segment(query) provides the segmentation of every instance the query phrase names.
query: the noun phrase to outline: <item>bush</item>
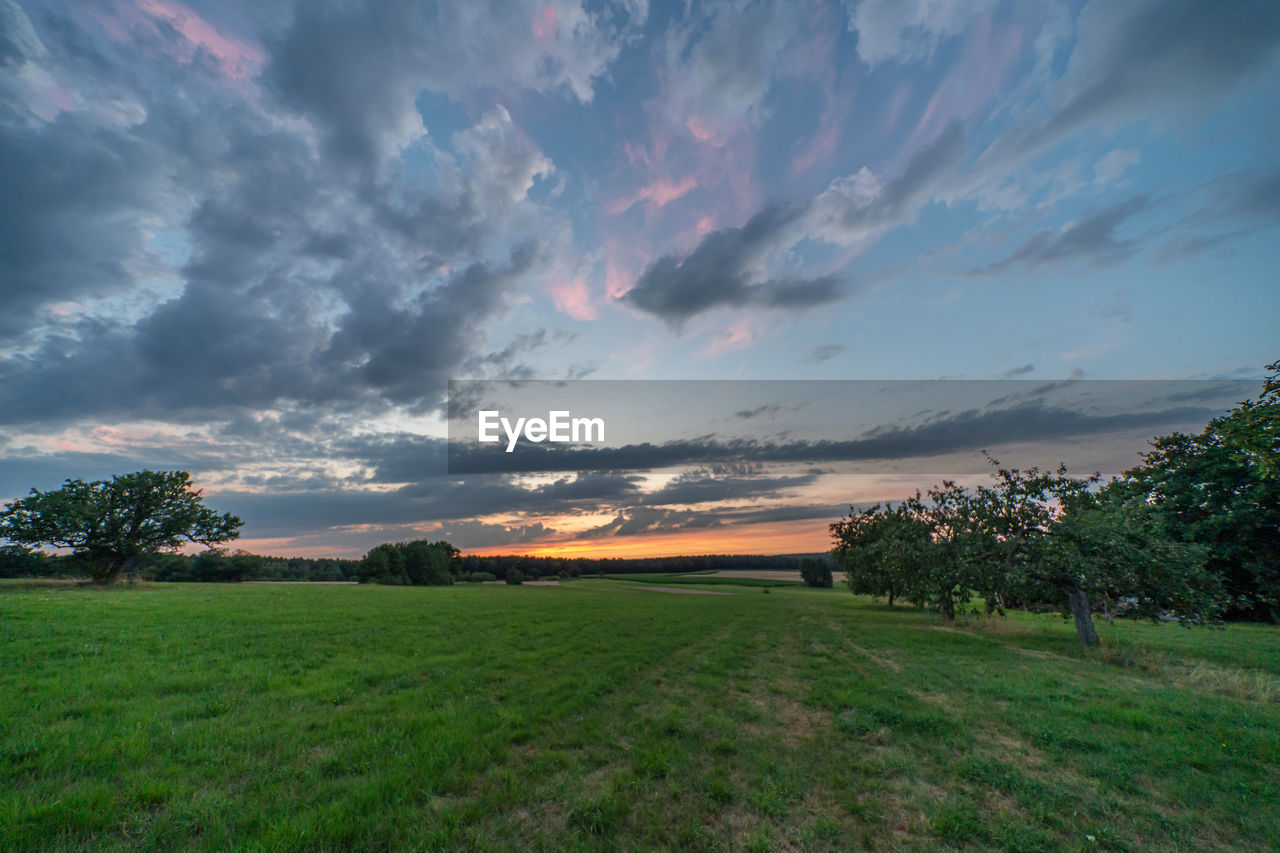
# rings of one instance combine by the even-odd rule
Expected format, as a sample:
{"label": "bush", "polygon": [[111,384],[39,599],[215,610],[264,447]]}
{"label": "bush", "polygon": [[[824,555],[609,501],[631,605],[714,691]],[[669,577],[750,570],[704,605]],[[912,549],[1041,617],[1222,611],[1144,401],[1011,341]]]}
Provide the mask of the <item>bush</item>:
{"label": "bush", "polygon": [[833,584],[833,577],[829,566],[823,559],[808,557],[801,560],[799,566],[802,577],[807,586],[819,588],[831,588]]}
{"label": "bush", "polygon": [[460,579],[462,582],[473,583],[480,583],[493,581],[497,578],[492,572],[468,572],[463,574]]}
{"label": "bush", "polygon": [[409,542],[378,545],[363,558],[356,571],[356,579],[362,583],[370,582],[389,585],[447,585],[453,583],[461,568],[458,550],[446,541],[430,542],[425,539]]}
{"label": "bush", "polygon": [[505,581],[506,584],[511,585],[518,585],[522,584],[525,578],[523,573],[518,569],[508,569]]}

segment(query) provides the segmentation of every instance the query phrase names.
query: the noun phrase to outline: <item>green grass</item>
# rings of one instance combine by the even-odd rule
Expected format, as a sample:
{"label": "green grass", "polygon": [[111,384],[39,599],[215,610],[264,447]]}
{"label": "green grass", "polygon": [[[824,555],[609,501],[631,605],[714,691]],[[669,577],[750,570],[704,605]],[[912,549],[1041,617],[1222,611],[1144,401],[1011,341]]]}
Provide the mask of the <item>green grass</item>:
{"label": "green grass", "polygon": [[590,580],[558,587],[375,588],[346,586],[172,585],[106,590],[0,584],[0,850],[161,849],[791,850],[902,849],[1280,849],[1280,631],[1256,626],[1190,631],[1172,625],[1100,624],[1104,650],[1085,653],[1060,618],[1022,614],[943,625],[927,613],[873,605],[841,591],[739,589],[720,596],[664,594],[629,584]]}
{"label": "green grass", "polygon": [[803,581],[766,578],[725,577],[709,576],[706,572],[664,573],[642,573],[607,575],[603,578],[607,580],[626,581],[662,585],[685,584],[703,586],[732,586],[762,588],[789,587],[798,587],[802,588],[806,586]]}

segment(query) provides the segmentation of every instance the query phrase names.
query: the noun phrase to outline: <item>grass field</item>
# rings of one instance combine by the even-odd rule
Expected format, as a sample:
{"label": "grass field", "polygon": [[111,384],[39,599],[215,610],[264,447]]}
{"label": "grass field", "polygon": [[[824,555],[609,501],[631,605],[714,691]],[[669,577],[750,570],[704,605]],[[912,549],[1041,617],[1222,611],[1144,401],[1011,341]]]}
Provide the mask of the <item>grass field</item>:
{"label": "grass field", "polygon": [[1024,615],[943,625],[929,614],[874,605],[840,590],[714,586],[732,595],[670,595],[623,581],[586,579],[554,587],[387,588],[290,585],[176,585],[100,590],[8,584],[0,591],[0,849],[599,849],[843,850],[860,848],[1280,849],[1280,631],[1258,626],[1188,631],[1173,625],[1100,624],[1106,648],[1086,654],[1060,618]]}
{"label": "grass field", "polygon": [[683,585],[755,587],[805,587],[798,572],[790,573],[791,577],[778,577],[781,573],[759,573],[766,576],[723,576],[718,573],[698,573],[639,573],[612,575],[606,575],[604,579],[636,583],[646,583],[666,585],[678,584]]}

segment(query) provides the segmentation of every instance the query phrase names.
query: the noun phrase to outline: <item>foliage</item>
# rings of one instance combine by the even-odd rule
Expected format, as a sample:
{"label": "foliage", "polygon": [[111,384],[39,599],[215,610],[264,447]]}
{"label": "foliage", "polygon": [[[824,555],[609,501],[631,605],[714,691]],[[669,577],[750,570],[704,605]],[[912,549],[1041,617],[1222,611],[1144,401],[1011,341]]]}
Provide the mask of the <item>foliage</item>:
{"label": "foliage", "polygon": [[807,586],[817,588],[831,588],[833,584],[833,576],[829,565],[825,560],[813,557],[807,557],[800,560],[799,567],[802,579]]}
{"label": "foliage", "polygon": [[898,597],[924,605],[924,579],[928,566],[928,553],[931,543],[929,525],[923,514],[923,508],[918,496],[896,506],[878,504],[856,513],[851,507],[850,517],[833,523],[830,528],[835,541],[833,554],[844,570],[848,587],[854,593],[887,598],[891,607]]}
{"label": "foliage", "polygon": [[8,504],[0,516],[0,535],[15,543],[69,548],[98,584],[114,581],[130,561],[153,552],[176,549],[185,542],[197,542],[210,547],[237,537],[242,521],[229,513],[221,515],[203,505],[200,492],[192,487],[189,474],[181,471],[166,472],[142,471],[102,481],[67,480],[61,490],[45,492],[33,489],[28,497]]}
{"label": "foliage", "polygon": [[1054,472],[1005,468],[992,458],[994,483],[971,492],[950,480],[897,506],[876,505],[831,525],[835,554],[845,567],[849,588],[856,593],[902,597],[933,608],[946,618],[954,619],[958,608],[977,595],[985,600],[988,612],[1004,612],[1006,604],[1058,606],[1075,617],[1080,641],[1091,646],[1098,642],[1091,614],[1090,598],[1127,602],[1132,613],[1155,618],[1171,608],[1187,623],[1215,619],[1221,599],[1215,579],[1203,570],[1203,550],[1174,543],[1148,510],[1109,496],[1102,500],[1089,492],[1099,477],[1073,478],[1062,465]]}
{"label": "foliage", "polygon": [[[633,558],[604,558],[515,555],[466,555],[461,558],[463,572],[489,572],[499,579],[504,579],[508,570],[518,568],[526,578],[561,576],[578,577],[584,575],[655,574],[709,572],[728,570],[795,571],[802,556],[796,555],[704,555]],[[806,555],[824,558],[826,555]]]}
{"label": "foliage", "polygon": [[1198,436],[1176,433],[1155,439],[1140,465],[1122,474],[1119,489],[1155,508],[1168,535],[1177,541],[1207,548],[1207,569],[1221,577],[1232,615],[1280,621],[1280,361],[1268,366],[1271,373],[1258,400],[1246,400],[1226,415],[1212,420]]}
{"label": "foliage", "polygon": [[852,592],[912,600],[954,619],[957,607],[978,595],[991,613],[1012,604],[1030,607],[1053,605],[1074,616],[1079,639],[1090,646],[1099,642],[1091,614],[1094,607],[1155,619],[1174,617],[1185,624],[1214,622],[1227,613],[1280,620],[1280,384],[1280,365],[1277,361],[1258,401],[1246,400],[1229,413],[1210,422],[1199,436],[1177,434],[1156,438],[1142,463],[1099,489],[1100,476],[1071,477],[1062,465],[1055,472],[1002,467],[993,457],[993,482],[972,492],[948,480],[895,506],[873,506],[832,524],[833,553],[845,569]]}
{"label": "foliage", "polygon": [[43,552],[15,544],[0,546],[0,578],[23,578],[46,577],[52,574],[51,569],[54,562]]}
{"label": "foliage", "polygon": [[525,578],[523,573],[519,568],[514,568],[507,571],[505,579],[505,583],[509,585],[522,585]]}
{"label": "foliage", "polygon": [[459,550],[446,541],[415,540],[410,542],[381,544],[372,549],[361,562],[356,572],[356,579],[361,583],[376,583],[388,585],[446,585],[454,583],[462,574]]}
{"label": "foliage", "polygon": [[1094,601],[1102,601],[1132,615],[1156,619],[1171,612],[1184,624],[1216,621],[1225,603],[1220,577],[1205,567],[1206,547],[1180,542],[1170,536],[1158,511],[1146,503],[1124,495],[1123,489],[1112,483],[1097,496],[1086,495],[1071,503],[1055,522],[1044,555],[1045,577],[1068,577]]}

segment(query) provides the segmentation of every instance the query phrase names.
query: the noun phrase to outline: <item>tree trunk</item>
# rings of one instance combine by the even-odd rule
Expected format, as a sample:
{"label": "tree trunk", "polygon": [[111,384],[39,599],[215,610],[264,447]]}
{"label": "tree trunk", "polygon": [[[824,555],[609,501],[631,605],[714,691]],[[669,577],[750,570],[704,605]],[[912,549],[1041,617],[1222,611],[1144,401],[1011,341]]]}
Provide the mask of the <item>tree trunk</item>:
{"label": "tree trunk", "polygon": [[1083,644],[1087,646],[1099,646],[1099,641],[1089,607],[1086,593],[1078,585],[1074,584],[1063,588],[1067,596],[1069,605],[1074,617],[1079,640]]}
{"label": "tree trunk", "polygon": [[91,572],[94,582],[99,585],[104,586],[111,584],[117,579],[124,567],[127,561],[126,559],[111,559],[98,564]]}

